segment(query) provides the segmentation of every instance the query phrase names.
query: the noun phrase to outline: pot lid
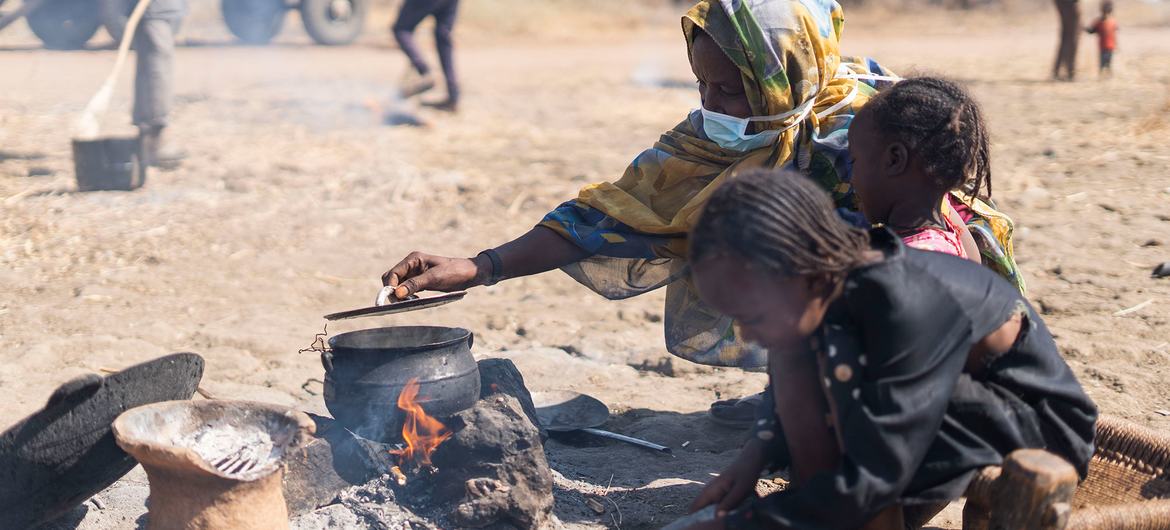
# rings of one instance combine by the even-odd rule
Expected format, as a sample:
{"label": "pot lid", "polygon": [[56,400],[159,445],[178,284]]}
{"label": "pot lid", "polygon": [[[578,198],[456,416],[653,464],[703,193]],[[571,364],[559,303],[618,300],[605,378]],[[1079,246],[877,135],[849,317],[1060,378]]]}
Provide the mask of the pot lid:
{"label": "pot lid", "polygon": [[127,410],[150,403],[191,398],[203,374],[204,360],[194,353],[177,353],[133,366],[105,377],[94,374],[79,377],[64,384],[53,393],[46,406],[0,434],[0,528],[24,528],[54,519],[115,482],[135,466],[137,462],[117,446],[111,428],[113,420]]}
{"label": "pot lid", "polygon": [[374,306],[329,314],[323,317],[327,320],[333,321],[361,317],[387,315],[436,307],[448,304],[459,300],[466,296],[466,290],[432,296],[415,298],[378,306]]}

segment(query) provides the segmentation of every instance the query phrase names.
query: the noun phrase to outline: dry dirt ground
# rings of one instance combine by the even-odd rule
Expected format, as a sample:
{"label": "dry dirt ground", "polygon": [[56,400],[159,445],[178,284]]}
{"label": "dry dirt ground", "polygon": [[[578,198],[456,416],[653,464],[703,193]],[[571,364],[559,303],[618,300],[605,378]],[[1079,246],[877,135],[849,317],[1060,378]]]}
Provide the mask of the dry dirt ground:
{"label": "dry dirt ground", "polygon": [[[173,136],[191,156],[180,170],[152,173],[146,188],[133,192],[75,193],[69,144],[71,125],[114,61],[109,49],[68,52],[43,51],[24,27],[13,27],[0,36],[0,380],[0,424],[9,424],[42,405],[54,386],[78,374],[128,365],[174,351],[196,351],[208,359],[203,387],[217,397],[260,399],[322,412],[319,359],[298,352],[322,329],[324,313],[369,305],[384,269],[412,249],[467,256],[520,233],[585,183],[616,178],[629,160],[698,103],[674,13],[645,11],[615,29],[564,15],[565,32],[493,31],[480,6],[460,33],[459,61],[466,93],[463,111],[454,117],[418,111],[429,127],[384,126],[371,106],[383,105],[405,62],[376,30],[355,47],[312,47],[293,21],[274,47],[234,47],[211,12],[197,10],[181,36]],[[1121,43],[1114,80],[1096,81],[1093,42],[1081,41],[1082,80],[1073,84],[1048,82],[1056,16],[1048,10],[971,15],[937,12],[851,14],[846,27],[845,52],[875,56],[899,72],[932,71],[966,81],[983,103],[994,134],[995,196],[1018,223],[1017,250],[1030,290],[1073,368],[1104,412],[1170,430],[1170,279],[1150,279],[1151,267],[1170,258],[1170,5],[1120,3]],[[419,314],[352,321],[328,328],[330,333],[381,325],[422,323],[468,327],[477,334],[476,355],[513,357],[535,390],[565,388],[588,392],[607,402],[615,414],[608,428],[674,447],[675,458],[621,445],[578,440],[550,441],[548,455],[558,473],[558,514],[570,526],[656,527],[680,515],[693,494],[731,457],[742,435],[713,426],[703,415],[711,400],[760,390],[761,375],[700,367],[671,358],[663,351],[660,293],[622,302],[602,301],[557,272],[475,290],[461,303]],[[108,133],[128,133],[128,74],[106,123]],[[586,509],[582,494],[608,492],[605,515]],[[111,517],[90,527],[125,527],[135,519]],[[954,508],[937,523],[955,524]]]}

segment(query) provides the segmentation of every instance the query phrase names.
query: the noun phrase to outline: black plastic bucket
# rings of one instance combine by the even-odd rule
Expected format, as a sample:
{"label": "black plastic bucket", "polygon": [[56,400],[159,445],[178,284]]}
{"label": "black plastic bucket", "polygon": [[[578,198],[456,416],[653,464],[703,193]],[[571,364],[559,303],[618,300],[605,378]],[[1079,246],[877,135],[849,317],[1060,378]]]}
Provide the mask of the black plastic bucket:
{"label": "black plastic bucket", "polygon": [[94,140],[76,140],[72,142],[76,180],[80,191],[122,190],[131,190],[139,188],[144,184],[146,171],[139,159],[139,143],[137,138],[106,138]]}

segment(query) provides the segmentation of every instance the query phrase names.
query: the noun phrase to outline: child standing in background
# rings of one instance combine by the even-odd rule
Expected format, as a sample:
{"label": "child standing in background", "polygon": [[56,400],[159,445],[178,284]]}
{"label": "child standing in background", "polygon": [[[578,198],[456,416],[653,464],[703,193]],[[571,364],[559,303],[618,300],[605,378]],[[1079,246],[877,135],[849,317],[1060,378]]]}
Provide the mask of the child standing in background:
{"label": "child standing in background", "polygon": [[1100,57],[1099,75],[1106,77],[1112,77],[1111,62],[1116,46],[1116,36],[1118,29],[1118,25],[1113,15],[1113,0],[1104,0],[1101,5],[1101,15],[1094,24],[1086,28],[1087,33],[1098,35],[1099,58]]}

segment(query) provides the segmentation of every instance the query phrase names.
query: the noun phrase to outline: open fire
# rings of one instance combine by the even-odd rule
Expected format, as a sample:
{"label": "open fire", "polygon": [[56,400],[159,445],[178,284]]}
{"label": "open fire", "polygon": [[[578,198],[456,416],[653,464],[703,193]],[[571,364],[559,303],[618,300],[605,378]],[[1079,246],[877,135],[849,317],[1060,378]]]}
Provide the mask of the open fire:
{"label": "open fire", "polygon": [[441,422],[426,413],[418,400],[419,386],[417,378],[411,378],[404,387],[397,400],[397,406],[405,415],[402,432],[405,448],[390,450],[390,453],[398,457],[398,468],[392,470],[396,480],[400,485],[404,484],[406,478],[401,469],[417,471],[424,470],[432,470],[431,456],[441,443],[451,437],[453,433]]}

